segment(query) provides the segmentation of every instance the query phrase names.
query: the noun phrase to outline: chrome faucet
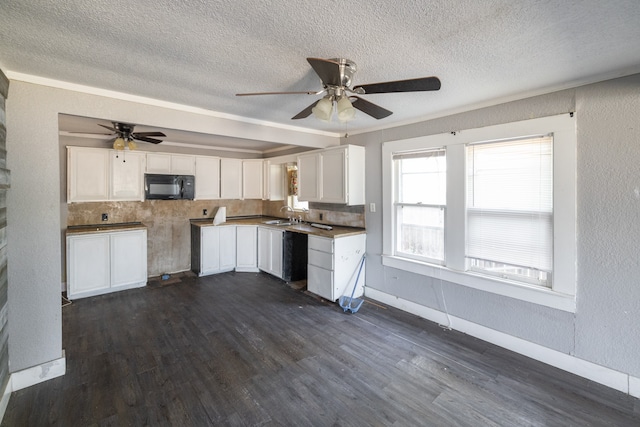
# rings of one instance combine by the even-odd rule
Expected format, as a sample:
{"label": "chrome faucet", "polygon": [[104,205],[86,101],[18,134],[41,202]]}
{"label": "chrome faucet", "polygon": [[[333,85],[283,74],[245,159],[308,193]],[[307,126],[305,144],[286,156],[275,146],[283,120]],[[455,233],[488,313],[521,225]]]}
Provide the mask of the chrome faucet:
{"label": "chrome faucet", "polygon": [[284,211],[282,210],[287,210],[287,217],[289,221],[291,221],[294,211],[289,205],[285,205],[280,208],[280,212]]}

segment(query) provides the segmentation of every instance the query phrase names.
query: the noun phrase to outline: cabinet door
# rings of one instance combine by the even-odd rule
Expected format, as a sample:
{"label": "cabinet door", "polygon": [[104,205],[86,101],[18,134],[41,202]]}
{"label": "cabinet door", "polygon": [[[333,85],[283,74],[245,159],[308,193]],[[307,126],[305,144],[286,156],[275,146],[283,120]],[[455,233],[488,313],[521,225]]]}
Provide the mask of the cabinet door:
{"label": "cabinet door", "polygon": [[257,271],[257,226],[236,226],[236,271]]}
{"label": "cabinet door", "polygon": [[189,155],[181,155],[171,154],[171,174],[180,175],[195,175],[195,156]]}
{"label": "cabinet door", "polygon": [[195,161],[195,200],[203,200],[220,199],[220,158],[216,157],[196,156]]}
{"label": "cabinet door", "polygon": [[220,199],[242,199],[242,161],[238,159],[222,158],[220,166],[220,180],[221,178],[220,187]]}
{"label": "cabinet door", "polygon": [[95,294],[110,287],[110,240],[108,234],[93,234],[67,237],[67,269],[68,297],[73,298],[84,293],[88,295]]}
{"label": "cabinet door", "polygon": [[110,156],[111,183],[110,190],[110,200],[115,200],[144,201],[144,175],[146,155],[143,153],[116,151],[110,150]]}
{"label": "cabinet door", "polygon": [[146,153],[146,172],[154,174],[171,174],[171,155],[163,153]]}
{"label": "cabinet door", "polygon": [[280,164],[272,165],[270,164],[266,170],[268,171],[267,177],[268,185],[268,192],[266,195],[267,199],[272,201],[285,200],[285,169],[284,165]]}
{"label": "cabinet door", "polygon": [[258,227],[258,268],[263,271],[269,272],[271,268],[271,238],[270,229],[263,227]]}
{"label": "cabinet door", "polygon": [[105,201],[109,199],[109,150],[92,148],[76,147],[68,147],[67,152],[67,190],[68,196],[66,201],[70,202]]}
{"label": "cabinet door", "polygon": [[201,232],[201,275],[208,274],[219,271],[220,267],[220,257],[219,255],[220,239],[219,227],[210,226],[212,227],[202,227]]}
{"label": "cabinet door", "polygon": [[324,151],[321,156],[321,201],[328,203],[347,203],[347,181],[346,177],[347,155],[346,149],[336,149]]}
{"label": "cabinet door", "polygon": [[242,160],[242,199],[262,199],[263,195],[263,160]]}
{"label": "cabinet door", "polygon": [[219,271],[229,271],[234,269],[236,265],[236,226],[220,226],[219,229]]}
{"label": "cabinet door", "polygon": [[110,237],[111,271],[111,286],[115,287],[146,283],[147,279],[147,234],[146,230],[131,231],[112,233]]}
{"label": "cabinet door", "polygon": [[279,278],[282,278],[283,268],[283,231],[277,230],[271,230],[271,266],[270,273]]}
{"label": "cabinet door", "polygon": [[314,153],[316,154],[302,155],[298,157],[298,199],[301,201],[320,201],[320,182],[319,178],[320,170],[320,153]]}
{"label": "cabinet door", "polygon": [[320,296],[330,301],[334,301],[339,298],[340,295],[336,296],[334,293],[333,271],[309,264],[307,271],[307,287],[308,291]]}

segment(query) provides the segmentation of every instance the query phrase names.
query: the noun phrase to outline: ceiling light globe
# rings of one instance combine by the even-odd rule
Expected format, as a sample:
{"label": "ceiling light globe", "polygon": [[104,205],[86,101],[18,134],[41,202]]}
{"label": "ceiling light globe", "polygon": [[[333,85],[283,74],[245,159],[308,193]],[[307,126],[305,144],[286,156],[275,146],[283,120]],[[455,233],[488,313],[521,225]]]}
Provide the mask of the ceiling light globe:
{"label": "ceiling light globe", "polygon": [[333,103],[331,99],[327,97],[320,99],[320,101],[312,108],[312,112],[316,118],[325,121],[330,121],[333,110]]}
{"label": "ceiling light globe", "polygon": [[113,144],[113,149],[116,150],[124,150],[125,146],[125,142],[123,138],[119,137],[117,138],[116,138]]}
{"label": "ceiling light globe", "polygon": [[347,97],[342,97],[337,103],[337,108],[338,118],[340,122],[347,122],[355,118],[355,109],[352,105],[350,101]]}
{"label": "ceiling light globe", "polygon": [[132,151],[137,149],[138,148],[137,143],[133,140],[129,140],[128,143],[128,149]]}

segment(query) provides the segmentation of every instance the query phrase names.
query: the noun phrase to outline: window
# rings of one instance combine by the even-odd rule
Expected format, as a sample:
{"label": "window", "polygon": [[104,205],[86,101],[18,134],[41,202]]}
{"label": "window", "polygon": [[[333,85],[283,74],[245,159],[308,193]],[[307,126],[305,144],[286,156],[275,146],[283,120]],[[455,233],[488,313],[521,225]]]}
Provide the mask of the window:
{"label": "window", "polygon": [[412,258],[440,263],[444,262],[444,223],[446,203],[446,163],[445,150],[441,149],[416,153],[394,154],[394,169],[396,173],[397,188],[395,192],[396,238],[396,253]]}
{"label": "window", "polygon": [[296,211],[308,211],[309,207],[308,202],[298,200],[298,166],[294,163],[289,163],[286,167],[286,199],[287,205]]}
{"label": "window", "polygon": [[567,311],[575,311],[576,273],[576,217],[576,131],[574,114],[562,115],[384,143],[382,147],[383,221],[383,265]]}
{"label": "window", "polygon": [[553,229],[552,219],[553,205],[552,135],[503,142],[468,144],[466,149],[467,183],[466,217],[467,223],[466,255],[469,267],[476,271],[545,286],[550,285],[552,269]]}

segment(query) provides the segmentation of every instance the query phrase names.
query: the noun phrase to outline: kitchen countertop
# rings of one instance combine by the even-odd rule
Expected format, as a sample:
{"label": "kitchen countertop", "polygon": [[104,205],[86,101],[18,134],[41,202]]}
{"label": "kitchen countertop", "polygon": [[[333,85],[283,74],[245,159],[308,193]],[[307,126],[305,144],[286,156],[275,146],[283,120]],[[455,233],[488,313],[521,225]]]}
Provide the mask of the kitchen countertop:
{"label": "kitchen countertop", "polygon": [[77,226],[71,226],[67,228],[66,233],[67,237],[69,235],[83,234],[120,231],[126,231],[140,229],[147,229],[147,226],[139,222],[132,223],[106,224],[83,225]]}
{"label": "kitchen countertop", "polygon": [[[286,219],[280,218],[260,216],[254,217],[227,217],[227,221],[219,225],[257,225],[287,231],[302,233],[310,235],[331,238],[336,238],[359,234],[363,234],[367,231],[363,228],[330,225],[333,230],[326,230],[313,227],[308,222],[299,223],[295,223],[285,226],[265,223],[266,221],[277,220],[288,222]],[[213,226],[213,219],[192,219],[191,224],[200,227],[204,227]]]}

